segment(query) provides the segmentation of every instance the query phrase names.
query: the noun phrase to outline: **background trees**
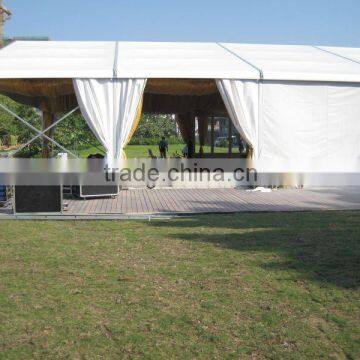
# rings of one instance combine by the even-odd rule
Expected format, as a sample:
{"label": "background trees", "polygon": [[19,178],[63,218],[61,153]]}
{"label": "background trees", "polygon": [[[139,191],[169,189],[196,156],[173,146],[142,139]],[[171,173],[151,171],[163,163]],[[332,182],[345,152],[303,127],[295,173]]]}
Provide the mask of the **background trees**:
{"label": "background trees", "polygon": [[170,143],[177,143],[181,142],[181,138],[179,138],[176,132],[176,126],[175,119],[171,115],[149,114],[143,114],[138,127],[130,143],[131,144],[146,145],[157,144],[162,136],[166,137]]}

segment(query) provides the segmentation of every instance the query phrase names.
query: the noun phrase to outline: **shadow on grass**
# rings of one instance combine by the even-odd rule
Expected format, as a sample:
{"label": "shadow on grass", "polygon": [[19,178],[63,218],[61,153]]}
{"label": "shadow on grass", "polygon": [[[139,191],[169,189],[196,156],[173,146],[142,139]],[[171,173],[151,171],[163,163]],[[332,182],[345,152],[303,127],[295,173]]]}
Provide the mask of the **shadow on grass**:
{"label": "shadow on grass", "polygon": [[258,265],[270,271],[277,270],[291,270],[298,274],[298,278],[319,282],[325,285],[333,285],[343,288],[358,288],[360,284],[360,212],[316,212],[312,213],[280,213],[209,215],[200,216],[193,218],[177,220],[169,226],[169,222],[163,221],[154,221],[147,225],[160,228],[167,227],[167,237],[194,242],[210,243],[215,246],[242,252],[266,252],[278,255],[275,260],[265,257]]}

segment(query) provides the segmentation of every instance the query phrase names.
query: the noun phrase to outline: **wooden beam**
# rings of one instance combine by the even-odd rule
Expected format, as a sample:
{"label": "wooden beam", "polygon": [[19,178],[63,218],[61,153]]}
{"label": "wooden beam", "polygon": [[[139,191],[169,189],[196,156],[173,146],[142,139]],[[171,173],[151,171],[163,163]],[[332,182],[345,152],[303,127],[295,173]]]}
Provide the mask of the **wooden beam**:
{"label": "wooden beam", "polygon": [[[51,125],[52,125],[55,120],[55,115],[52,113],[47,111],[43,111],[42,123],[42,127],[44,131],[46,129]],[[45,138],[43,138],[42,143],[42,157],[45,158],[49,158],[51,155],[53,147],[49,140]],[[45,134],[51,138],[53,138],[54,134],[54,128],[52,128]]]}

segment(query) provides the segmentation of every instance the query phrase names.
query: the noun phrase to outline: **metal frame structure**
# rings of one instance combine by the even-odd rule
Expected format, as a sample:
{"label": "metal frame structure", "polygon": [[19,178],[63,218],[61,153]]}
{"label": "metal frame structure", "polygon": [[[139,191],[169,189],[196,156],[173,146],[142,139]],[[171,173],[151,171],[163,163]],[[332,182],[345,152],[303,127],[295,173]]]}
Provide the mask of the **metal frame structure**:
{"label": "metal frame structure", "polygon": [[67,118],[72,114],[78,110],[79,110],[79,105],[72,110],[67,113],[48,127],[44,130],[41,131],[32,125],[27,121],[8,108],[4,105],[0,103],[0,108],[1,108],[8,113],[13,116],[24,124],[32,130],[38,134],[31,139],[27,143],[23,145],[18,149],[11,153],[11,156],[13,156],[27,146],[40,137],[42,137],[46,139],[58,147],[62,150],[71,155],[75,158],[79,158],[73,152],[67,149],[50,137],[46,135],[46,132],[58,125],[61,122]]}

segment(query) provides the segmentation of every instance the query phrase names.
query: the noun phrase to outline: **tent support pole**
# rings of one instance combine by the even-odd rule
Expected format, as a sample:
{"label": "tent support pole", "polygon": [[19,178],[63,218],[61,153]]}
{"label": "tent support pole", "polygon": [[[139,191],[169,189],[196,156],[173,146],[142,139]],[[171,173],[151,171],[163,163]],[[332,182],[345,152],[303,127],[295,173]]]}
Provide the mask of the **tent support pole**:
{"label": "tent support pole", "polygon": [[195,156],[195,122],[196,118],[194,112],[191,112],[187,113],[189,124],[190,137],[188,147],[188,157],[190,158],[194,158]]}
{"label": "tent support pole", "polygon": [[214,146],[215,136],[215,120],[213,115],[211,118],[211,154],[214,155],[215,150]]}
{"label": "tent support pole", "polygon": [[231,155],[232,153],[232,121],[229,117],[228,122],[228,155]]}

